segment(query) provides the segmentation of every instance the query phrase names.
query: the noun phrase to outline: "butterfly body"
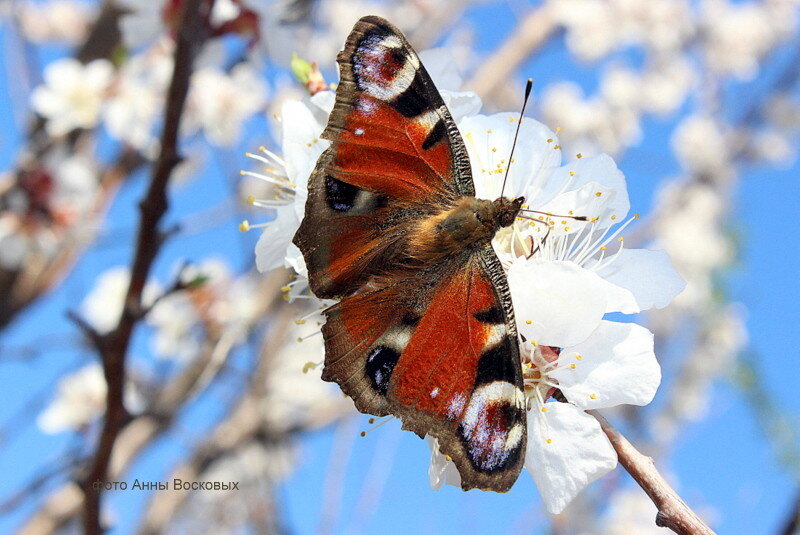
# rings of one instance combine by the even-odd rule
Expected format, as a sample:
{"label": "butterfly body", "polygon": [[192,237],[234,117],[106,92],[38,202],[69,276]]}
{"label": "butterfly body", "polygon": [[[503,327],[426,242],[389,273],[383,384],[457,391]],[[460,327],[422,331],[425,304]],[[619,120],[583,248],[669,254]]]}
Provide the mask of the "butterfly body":
{"label": "butterfly body", "polygon": [[378,416],[392,414],[402,419],[404,429],[437,438],[441,452],[451,457],[460,473],[462,487],[507,491],[521,471],[526,443],[525,401],[516,328],[507,281],[490,243],[497,230],[511,225],[525,200],[501,198],[491,201],[476,198],[469,159],[457,127],[420,60],[398,29],[379,17],[364,17],[356,24],[338,58],[341,77],[329,123],[322,137],[331,141],[310,177],[305,216],[294,240],[305,257],[311,290],[319,297],[341,300],[325,311],[326,323],[322,328],[326,354],[322,379],[338,383],[360,411]]}

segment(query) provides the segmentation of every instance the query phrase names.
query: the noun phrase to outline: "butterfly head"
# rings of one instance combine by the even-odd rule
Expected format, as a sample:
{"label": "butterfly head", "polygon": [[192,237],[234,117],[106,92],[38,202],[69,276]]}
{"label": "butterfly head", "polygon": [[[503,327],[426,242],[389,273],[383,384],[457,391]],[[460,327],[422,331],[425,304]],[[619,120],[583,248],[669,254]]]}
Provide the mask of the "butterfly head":
{"label": "butterfly head", "polygon": [[512,200],[505,197],[500,197],[492,203],[494,210],[494,219],[498,229],[511,226],[515,220],[525,200],[524,197],[518,197]]}

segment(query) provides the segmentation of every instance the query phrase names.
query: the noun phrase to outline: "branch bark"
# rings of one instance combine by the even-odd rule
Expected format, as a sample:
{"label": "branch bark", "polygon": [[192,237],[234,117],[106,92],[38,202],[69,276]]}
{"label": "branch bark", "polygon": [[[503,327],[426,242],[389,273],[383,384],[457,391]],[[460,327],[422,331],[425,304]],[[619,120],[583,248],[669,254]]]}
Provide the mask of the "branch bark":
{"label": "branch bark", "polygon": [[[150,411],[137,417],[124,426],[116,443],[108,470],[109,479],[118,480],[144,449],[170,428],[175,417],[189,401],[198,395],[209,382],[208,377],[218,371],[227,358],[231,347],[223,347],[225,355],[219,356],[220,348],[224,333],[220,333],[205,342],[204,348],[198,356],[156,394]],[[51,494],[40,508],[18,531],[21,535],[44,535],[55,532],[66,525],[69,521],[80,514],[85,498],[78,485],[70,482]],[[281,298],[279,289],[287,282],[287,275],[279,270],[262,280],[257,292],[259,296],[263,296],[252,316],[253,320],[247,327],[247,332],[251,332],[260,318],[268,315],[279,306],[285,304]]]}
{"label": "branch bark", "polygon": [[618,455],[619,462],[647,494],[659,510],[655,520],[656,526],[665,527],[680,535],[715,535],[714,531],[709,528],[700,518],[680,497],[657,470],[652,459],[642,454],[618,431],[601,415],[596,411],[586,411],[597,419]]}
{"label": "branch bark", "polygon": [[159,228],[161,219],[168,209],[167,186],[173,169],[181,160],[177,147],[180,122],[185,106],[195,56],[208,36],[207,27],[204,22],[213,3],[202,0],[189,0],[184,4],[176,39],[175,64],[166,102],[165,120],[159,157],[155,163],[149,188],[140,206],[141,214],[130,282],[127,290],[123,312],[116,328],[97,342],[107,384],[106,412],[95,456],[83,485],[85,499],[83,524],[86,535],[99,535],[102,531],[100,520],[102,490],[96,486],[105,482],[113,449],[121,430],[130,419],[123,404],[126,370],[125,359],[133,330],[142,316],[142,293],[153,263],[163,241]]}

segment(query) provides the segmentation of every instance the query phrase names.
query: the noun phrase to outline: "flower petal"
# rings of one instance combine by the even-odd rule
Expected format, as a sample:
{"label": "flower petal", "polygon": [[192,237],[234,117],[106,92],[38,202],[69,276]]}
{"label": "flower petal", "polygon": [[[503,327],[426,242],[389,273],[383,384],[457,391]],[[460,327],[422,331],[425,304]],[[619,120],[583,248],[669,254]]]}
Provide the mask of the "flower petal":
{"label": "flower petal", "polygon": [[257,269],[263,273],[284,265],[287,250],[296,231],[299,226],[299,222],[290,206],[282,209],[278,209],[276,217],[273,221],[269,223],[259,238],[255,250]]}
{"label": "flower petal", "polygon": [[438,490],[444,485],[461,486],[461,477],[454,463],[446,458],[439,450],[438,440],[428,435],[426,435],[426,441],[431,449],[431,460],[429,468],[429,477],[431,488]]}
{"label": "flower petal", "polygon": [[418,55],[422,64],[424,65],[434,84],[439,91],[446,90],[456,91],[460,89],[462,85],[462,80],[457,67],[457,63],[450,49],[443,47],[421,51]]}
{"label": "flower petal", "polygon": [[612,262],[595,271],[606,280],[628,290],[633,294],[640,309],[645,310],[653,307],[662,308],[669,304],[674,298],[684,290],[686,283],[676,271],[667,253],[662,250],[634,249],[623,249]]}
{"label": "flower petal", "polygon": [[479,96],[474,91],[454,91],[442,90],[440,92],[443,99],[455,122],[457,123],[467,117],[476,115],[480,110],[482,106],[482,102]]}
{"label": "flower petal", "polygon": [[571,262],[519,259],[512,264],[507,275],[519,331],[528,340],[543,345],[566,347],[582,342],[594,331],[605,313],[608,304],[607,291],[608,284],[591,271],[582,268]]}
{"label": "flower petal", "polygon": [[584,409],[592,409],[610,407],[622,404],[646,405],[653,399],[661,379],[660,367],[654,353],[653,333],[637,324],[602,321],[596,330],[582,343],[562,350],[558,362],[560,366],[549,375],[558,380],[561,390],[570,402]]}
{"label": "flower petal", "polygon": [[289,180],[299,187],[306,187],[308,179],[315,166],[320,155],[329,145],[329,141],[320,139],[327,118],[324,112],[315,103],[327,103],[326,97],[318,97],[314,102],[287,100],[281,108],[282,127],[282,147],[283,157],[286,163],[286,170]]}
{"label": "flower petal", "polygon": [[[555,170],[540,190],[530,190],[526,192],[528,200],[537,202],[535,209],[551,213],[566,214],[571,210],[576,215],[592,218],[597,217],[599,226],[606,227],[624,218],[630,209],[630,205],[624,176],[610,156],[603,154],[577,159]],[[580,222],[572,222],[571,227],[576,229],[581,227]]]}
{"label": "flower petal", "polygon": [[549,410],[545,413],[534,409],[528,413],[528,438],[525,467],[531,474],[540,492],[546,508],[551,514],[558,514],[589,484],[616,467],[618,457],[596,419],[571,404],[554,402],[545,404]]}
{"label": "flower petal", "polygon": [[[463,119],[458,125],[464,139],[470,158],[477,197],[493,200],[500,196],[505,170],[520,115],[512,113],[499,113],[490,116],[480,115]],[[514,163],[509,170],[508,181],[504,195],[509,198],[521,195],[534,184],[545,180],[550,174],[551,168],[560,166],[561,150],[556,148],[555,134],[544,125],[530,118],[525,118],[521,125],[514,158]]]}

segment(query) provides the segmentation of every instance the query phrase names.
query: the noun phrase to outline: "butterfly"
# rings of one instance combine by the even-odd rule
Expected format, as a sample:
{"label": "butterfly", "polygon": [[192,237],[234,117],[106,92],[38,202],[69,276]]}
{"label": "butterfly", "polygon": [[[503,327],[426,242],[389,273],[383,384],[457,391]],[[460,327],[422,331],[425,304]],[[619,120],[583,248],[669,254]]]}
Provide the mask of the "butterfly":
{"label": "butterfly", "polygon": [[415,51],[395,25],[377,16],[366,16],[356,23],[338,57],[341,80],[336,90],[336,102],[322,137],[332,142],[310,175],[305,215],[293,240],[302,252],[308,268],[310,288],[318,298],[340,300],[325,311],[323,380],[336,382],[361,412],[379,416],[394,415],[402,419],[403,429],[437,438],[441,452],[456,464],[464,491],[474,488],[504,492],[514,484],[524,463],[526,444],[526,409],[516,325],[507,280],[490,242],[498,229],[512,225],[525,199],[476,199],[468,154],[454,120]]}

